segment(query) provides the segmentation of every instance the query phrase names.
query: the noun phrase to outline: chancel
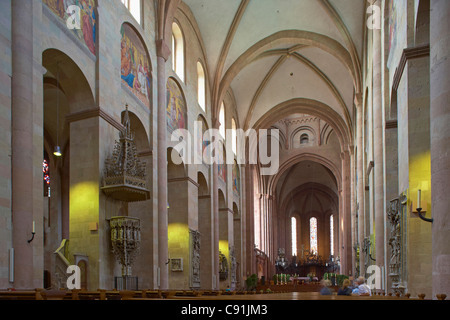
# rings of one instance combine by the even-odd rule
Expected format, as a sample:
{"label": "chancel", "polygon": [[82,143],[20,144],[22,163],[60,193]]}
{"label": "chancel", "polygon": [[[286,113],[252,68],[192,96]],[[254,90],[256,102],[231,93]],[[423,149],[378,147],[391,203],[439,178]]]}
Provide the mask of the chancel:
{"label": "chancel", "polygon": [[[278,294],[277,299],[445,299],[450,293],[450,167],[450,28],[450,0],[100,0],[66,1],[46,0],[0,0],[0,138],[0,299],[255,299],[268,299],[266,293]],[[213,316],[214,310],[188,305],[186,313]],[[353,289],[352,296],[342,297],[336,293],[346,285]]]}

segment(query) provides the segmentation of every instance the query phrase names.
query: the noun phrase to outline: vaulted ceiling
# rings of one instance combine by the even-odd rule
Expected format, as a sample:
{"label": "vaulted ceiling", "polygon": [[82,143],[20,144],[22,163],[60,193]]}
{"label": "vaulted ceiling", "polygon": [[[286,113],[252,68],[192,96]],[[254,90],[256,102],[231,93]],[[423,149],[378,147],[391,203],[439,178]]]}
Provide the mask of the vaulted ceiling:
{"label": "vaulted ceiling", "polygon": [[365,0],[184,0],[196,18],[205,48],[213,93],[213,104],[218,105],[223,98],[227,90],[231,89],[236,101],[240,125],[245,129],[250,128],[264,115],[273,108],[286,101],[300,98],[320,102],[335,110],[351,131],[354,93],[360,91],[361,71],[361,58],[363,42]]}

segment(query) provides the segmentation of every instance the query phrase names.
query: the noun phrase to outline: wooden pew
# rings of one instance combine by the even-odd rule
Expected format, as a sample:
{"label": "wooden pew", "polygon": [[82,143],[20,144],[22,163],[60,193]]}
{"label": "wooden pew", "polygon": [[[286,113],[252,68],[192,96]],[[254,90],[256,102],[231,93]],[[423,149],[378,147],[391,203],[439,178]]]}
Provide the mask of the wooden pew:
{"label": "wooden pew", "polygon": [[0,291],[0,300],[43,300],[41,293],[43,289],[37,289],[33,290],[23,291],[20,290]]}

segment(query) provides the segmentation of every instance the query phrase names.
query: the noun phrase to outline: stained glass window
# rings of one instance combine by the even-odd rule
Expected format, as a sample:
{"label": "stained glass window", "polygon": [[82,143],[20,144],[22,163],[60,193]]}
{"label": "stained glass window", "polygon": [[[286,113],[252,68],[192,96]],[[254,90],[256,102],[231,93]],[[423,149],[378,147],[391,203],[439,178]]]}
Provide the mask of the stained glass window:
{"label": "stained glass window", "polygon": [[297,218],[293,217],[291,219],[291,232],[292,250],[292,255],[298,256],[297,255],[297,230],[296,219]]}
{"label": "stained glass window", "polygon": [[49,165],[47,160],[45,158],[43,161],[43,172],[44,190],[44,196],[49,197],[50,193],[50,180]]}
{"label": "stained glass window", "polygon": [[317,219],[313,217],[313,218],[310,219],[310,252],[315,255],[317,255],[318,250],[317,233]]}
{"label": "stained glass window", "polygon": [[334,255],[334,219],[332,214],[330,217],[330,255]]}

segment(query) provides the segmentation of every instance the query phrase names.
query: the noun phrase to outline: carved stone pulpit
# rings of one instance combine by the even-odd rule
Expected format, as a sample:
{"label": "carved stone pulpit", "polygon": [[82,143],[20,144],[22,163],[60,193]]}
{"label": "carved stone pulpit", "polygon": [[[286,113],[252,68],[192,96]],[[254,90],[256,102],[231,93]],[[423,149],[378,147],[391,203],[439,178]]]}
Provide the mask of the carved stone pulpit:
{"label": "carved stone pulpit", "polygon": [[139,251],[141,238],[140,229],[140,219],[129,217],[114,217],[110,219],[111,237],[111,241],[114,255],[122,267],[122,276],[127,277],[132,275],[131,268],[135,258]]}

